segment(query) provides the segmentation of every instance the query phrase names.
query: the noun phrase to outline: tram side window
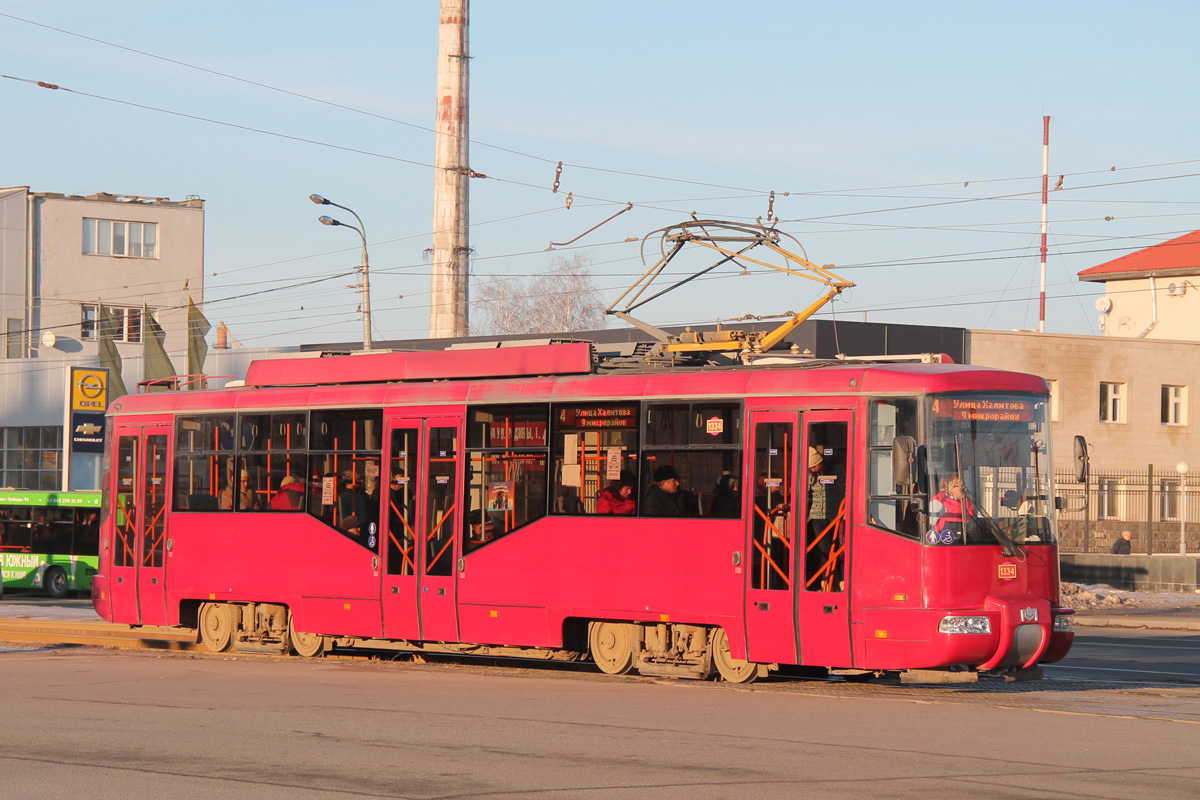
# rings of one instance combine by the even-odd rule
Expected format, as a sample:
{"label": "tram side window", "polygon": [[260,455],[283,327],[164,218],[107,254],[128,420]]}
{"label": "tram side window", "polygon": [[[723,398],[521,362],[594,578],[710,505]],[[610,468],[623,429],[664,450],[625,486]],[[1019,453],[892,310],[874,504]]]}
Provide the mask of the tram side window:
{"label": "tram side window", "polygon": [[[644,516],[694,516],[741,517],[740,480],[742,473],[742,411],[739,403],[702,402],[648,405],[646,416],[646,446],[641,467],[642,499],[647,502],[655,490],[655,475],[678,474],[677,498],[668,504],[652,501],[638,512]],[[664,514],[664,505],[670,505],[670,510]]]}
{"label": "tram side window", "polygon": [[232,495],[231,478],[234,466],[235,417],[231,414],[179,417],[176,428],[176,456],[174,468],[174,509],[181,511],[208,511],[231,510],[232,503],[222,510],[221,495]]}
{"label": "tram side window", "polygon": [[[638,428],[639,408],[637,403],[620,404],[555,405],[553,409],[554,431],[554,460],[552,513],[568,515],[601,514],[635,514],[637,498]],[[626,485],[630,488],[623,494],[622,487]]]}
{"label": "tram side window", "polygon": [[[920,536],[917,515],[918,500],[915,496],[910,500],[910,489],[915,493],[915,487],[896,485],[892,470],[892,444],[897,436],[918,437],[918,415],[916,399],[908,398],[873,399],[870,403],[869,435],[870,439],[869,513],[871,524],[914,538]],[[919,465],[914,465],[914,470],[919,469]]]}
{"label": "tram side window", "polygon": [[251,477],[251,491],[261,511],[304,511],[309,485],[307,443],[307,415],[301,412],[275,414],[243,415],[239,416],[239,450],[241,461]]}
{"label": "tram side window", "polygon": [[309,513],[343,533],[346,537],[375,552],[379,552],[378,522],[381,504],[380,495],[382,411],[378,409],[315,410],[311,414],[309,437]]}
{"label": "tram side window", "polygon": [[469,410],[467,421],[467,464],[465,494],[464,552],[470,552],[546,515],[549,407],[543,404],[531,405],[474,407]]}

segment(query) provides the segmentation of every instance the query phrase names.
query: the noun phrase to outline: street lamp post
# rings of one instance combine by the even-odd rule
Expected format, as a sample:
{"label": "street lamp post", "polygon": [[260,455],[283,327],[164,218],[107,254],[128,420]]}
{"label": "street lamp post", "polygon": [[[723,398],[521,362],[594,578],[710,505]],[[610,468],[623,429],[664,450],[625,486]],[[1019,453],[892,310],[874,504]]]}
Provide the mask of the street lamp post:
{"label": "street lamp post", "polygon": [[370,300],[368,270],[369,268],[365,228],[360,217],[350,208],[333,202],[317,194],[311,194],[310,199],[313,203],[321,205],[331,205],[344,210],[352,214],[358,222],[358,227],[340,221],[327,216],[319,216],[319,220],[323,225],[347,227],[359,233],[362,245],[361,256],[361,273],[363,324],[363,350],[369,352],[372,348]]}
{"label": "street lamp post", "polygon": [[1180,477],[1180,499],[1179,508],[1180,530],[1180,555],[1187,555],[1185,527],[1185,521],[1186,477],[1190,468],[1188,462],[1182,461],[1177,463],[1176,470]]}

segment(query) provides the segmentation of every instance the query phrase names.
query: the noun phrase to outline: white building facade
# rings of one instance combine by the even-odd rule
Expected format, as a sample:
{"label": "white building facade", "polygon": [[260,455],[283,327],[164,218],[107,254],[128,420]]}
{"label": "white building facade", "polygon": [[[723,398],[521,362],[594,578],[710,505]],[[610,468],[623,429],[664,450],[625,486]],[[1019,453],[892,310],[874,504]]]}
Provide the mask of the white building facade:
{"label": "white building facade", "polygon": [[0,189],[0,320],[4,325],[0,364],[0,487],[35,489],[93,489],[99,486],[98,464],[89,463],[64,486],[66,455],[64,429],[70,366],[96,367],[99,363],[98,314],[101,304],[114,314],[114,342],[121,359],[122,379],[131,393],[141,379],[150,318],[165,332],[163,346],[180,374],[187,369],[187,300],[202,303],[204,272],[204,201],[196,198],[181,201],[107,194],[80,196],[30,192],[29,187]]}

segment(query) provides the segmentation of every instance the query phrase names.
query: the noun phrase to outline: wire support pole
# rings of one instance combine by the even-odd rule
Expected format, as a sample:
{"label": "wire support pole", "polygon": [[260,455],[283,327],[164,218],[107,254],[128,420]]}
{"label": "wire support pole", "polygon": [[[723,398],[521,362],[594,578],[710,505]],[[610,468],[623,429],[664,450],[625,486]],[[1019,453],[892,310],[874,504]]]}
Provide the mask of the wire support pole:
{"label": "wire support pole", "polygon": [[1043,159],[1041,209],[1040,277],[1039,316],[1039,332],[1045,332],[1046,276],[1047,246],[1048,194],[1048,158],[1050,117],[1046,114],[1043,118]]}

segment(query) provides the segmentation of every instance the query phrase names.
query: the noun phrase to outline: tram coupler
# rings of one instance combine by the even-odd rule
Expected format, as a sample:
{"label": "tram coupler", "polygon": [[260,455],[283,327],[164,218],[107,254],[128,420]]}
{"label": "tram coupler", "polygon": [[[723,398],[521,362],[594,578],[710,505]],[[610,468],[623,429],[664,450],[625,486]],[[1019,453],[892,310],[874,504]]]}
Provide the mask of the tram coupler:
{"label": "tram coupler", "polygon": [[1044,679],[1044,671],[1042,667],[1036,666],[1025,668],[1013,667],[1007,670],[1004,674],[1004,680],[1007,682],[1020,682],[1040,680]]}
{"label": "tram coupler", "polygon": [[977,671],[965,669],[945,668],[941,669],[912,669],[900,671],[901,684],[948,684],[977,683],[979,676]]}

